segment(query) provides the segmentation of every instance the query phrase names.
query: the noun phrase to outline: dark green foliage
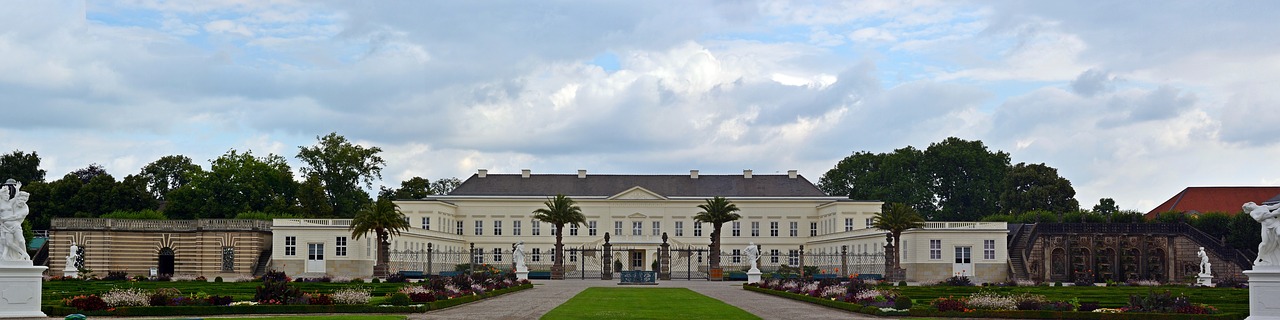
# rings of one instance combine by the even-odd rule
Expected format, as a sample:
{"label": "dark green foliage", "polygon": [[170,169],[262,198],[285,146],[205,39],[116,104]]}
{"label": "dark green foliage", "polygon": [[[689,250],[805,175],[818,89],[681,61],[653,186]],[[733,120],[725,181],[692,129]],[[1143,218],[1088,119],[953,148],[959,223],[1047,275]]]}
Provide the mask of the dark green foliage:
{"label": "dark green foliage", "polygon": [[1072,211],[1066,212],[1062,215],[1061,220],[1062,223],[1106,223],[1106,217],[1096,214],[1091,211],[1074,210]]}
{"label": "dark green foliage", "polygon": [[1190,223],[1190,218],[1188,214],[1181,212],[1170,211],[1168,212],[1162,212],[1157,214],[1154,220],[1159,223]]}
{"label": "dark green foliage", "polygon": [[214,282],[220,283],[224,281],[224,280],[221,276],[217,276],[216,278],[215,276]]}
{"label": "dark green foliage", "polygon": [[1231,233],[1230,225],[1232,218],[1229,214],[1221,212],[1209,212],[1192,216],[1188,223],[1193,227],[1207,234],[1215,239],[1225,239],[1229,233]]}
{"label": "dark green foliage", "polygon": [[271,304],[289,304],[298,302],[303,298],[303,292],[296,287],[290,285],[289,278],[282,272],[273,270],[268,272],[261,278],[262,284],[257,287],[253,300],[260,303]]}
{"label": "dark green foliage", "polygon": [[101,298],[96,295],[86,295],[75,297],[68,301],[67,305],[76,309],[87,311],[104,310],[108,308],[108,305]]}
{"label": "dark green foliage", "polygon": [[898,295],[894,301],[894,309],[905,310],[909,309],[913,306],[913,302],[911,298],[907,296],[903,295]]}
{"label": "dark green foliage", "polygon": [[826,172],[819,180],[819,188],[829,195],[845,196],[857,200],[878,200],[895,203],[905,203],[926,215],[932,214],[937,208],[931,188],[933,179],[931,173],[924,165],[924,152],[909,146],[889,153],[878,154],[867,152],[858,152],[841,160],[834,168]]}
{"label": "dark green foliage", "polygon": [[932,306],[938,310],[942,312],[953,311],[964,311],[965,307],[965,302],[963,298],[945,297],[947,298],[940,298],[936,299],[932,302]]}
{"label": "dark green foliage", "polygon": [[389,275],[388,274],[386,282],[389,283],[404,283],[408,282],[407,278],[402,274],[398,273],[393,273]]}
{"label": "dark green foliage", "polygon": [[107,275],[101,280],[108,281],[119,281],[128,280],[128,276],[127,272],[123,271],[108,271]]}
{"label": "dark green foliage", "polygon": [[413,302],[408,295],[401,292],[397,292],[392,294],[385,300],[385,304],[397,306],[403,306],[408,305]]}
{"label": "dark green foliage", "polygon": [[952,286],[973,286],[970,277],[957,275],[948,278],[940,282],[939,285]]}
{"label": "dark green foliage", "polygon": [[1019,163],[1009,168],[1008,173],[1001,182],[1000,204],[1004,212],[1013,214],[1037,210],[1044,210],[1052,212],[1069,212],[1079,210],[1079,204],[1075,198],[1075,192],[1069,180],[1059,176],[1057,170],[1044,164],[1033,164]]}
{"label": "dark green foliage", "polygon": [[313,146],[300,146],[296,157],[307,165],[300,169],[304,175],[317,177],[323,184],[335,217],[344,218],[352,218],[363,208],[373,201],[362,188],[371,188],[374,181],[381,178],[381,169],[386,163],[378,154],[383,150],[378,147],[364,147],[353,143],[335,132],[322,137],[317,137],[317,144]]}
{"label": "dark green foliage", "polygon": [[1248,214],[1241,212],[1232,217],[1228,223],[1228,229],[1232,231],[1225,235],[1227,245],[1243,252],[1254,252],[1258,249],[1258,245],[1261,241],[1261,225]]}
{"label": "dark green foliage", "polygon": [[1130,295],[1128,307],[1137,312],[1148,312],[1171,313],[1176,312],[1178,308],[1190,306],[1190,302],[1185,295],[1175,295],[1170,291],[1157,292],[1153,290],[1145,295]]}
{"label": "dark green foliage", "polygon": [[201,167],[193,163],[190,158],[180,155],[169,155],[161,158],[143,167],[138,175],[145,180],[147,189],[155,199],[163,201],[169,193],[191,182],[197,177],[204,173]]}
{"label": "dark green foliage", "polygon": [[0,182],[9,179],[14,179],[22,183],[27,184],[44,181],[46,171],[39,168],[41,160],[37,152],[33,151],[28,153],[19,150],[15,150],[11,153],[0,155]]}
{"label": "dark green foliage", "polygon": [[377,284],[381,282],[380,279],[376,278],[372,278],[370,282],[370,283],[375,284]]}
{"label": "dark green foliage", "polygon": [[231,218],[240,212],[259,211],[271,213],[292,213],[297,210],[295,197],[298,184],[293,178],[293,172],[283,157],[272,154],[262,157],[256,157],[250,152],[239,153],[234,149],[211,161],[210,170],[194,177],[189,183],[170,191],[167,196],[166,214],[172,219]]}
{"label": "dark green foliage", "polygon": [[907,286],[907,282],[905,281],[899,281],[898,284],[899,287],[905,287]]}
{"label": "dark green foliage", "polygon": [[137,211],[128,211],[118,210],[101,216],[98,218],[123,219],[154,220],[166,220],[168,219],[162,212],[148,209]]}
{"label": "dark green foliage", "polygon": [[307,295],[309,305],[333,305],[334,303],[331,295],[327,294],[322,294],[318,293],[316,294],[311,294]]}

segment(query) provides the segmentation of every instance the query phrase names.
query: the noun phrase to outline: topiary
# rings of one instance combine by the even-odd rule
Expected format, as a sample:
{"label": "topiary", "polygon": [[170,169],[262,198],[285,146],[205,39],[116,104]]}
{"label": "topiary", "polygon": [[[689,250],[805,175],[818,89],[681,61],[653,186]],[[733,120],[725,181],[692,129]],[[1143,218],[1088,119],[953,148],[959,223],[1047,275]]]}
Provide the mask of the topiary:
{"label": "topiary", "polygon": [[399,306],[409,305],[412,301],[410,297],[406,294],[401,292],[397,292],[392,294],[385,300],[385,304]]}
{"label": "topiary", "polygon": [[910,297],[903,295],[898,295],[894,301],[894,309],[901,310],[906,310],[912,307],[913,303]]}
{"label": "topiary", "polygon": [[898,282],[898,286],[903,287],[907,286],[907,282],[903,280]]}
{"label": "topiary", "polygon": [[214,282],[219,283],[224,282],[224,279],[220,276],[218,276],[214,278]]}
{"label": "topiary", "polygon": [[376,278],[372,278],[370,282],[371,283],[376,284],[381,282],[380,279]]}

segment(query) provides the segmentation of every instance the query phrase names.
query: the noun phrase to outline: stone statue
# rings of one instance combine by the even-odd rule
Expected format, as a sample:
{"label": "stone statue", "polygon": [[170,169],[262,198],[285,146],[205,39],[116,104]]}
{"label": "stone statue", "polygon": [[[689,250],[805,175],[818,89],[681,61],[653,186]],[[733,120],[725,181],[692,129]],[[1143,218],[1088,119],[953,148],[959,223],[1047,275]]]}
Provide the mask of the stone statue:
{"label": "stone statue", "polygon": [[74,242],[72,242],[69,253],[66,258],[66,268],[64,269],[72,270],[76,269],[80,257],[79,250],[79,246]]}
{"label": "stone statue", "polygon": [[1276,218],[1280,211],[1280,204],[1274,205],[1259,205],[1252,202],[1248,202],[1243,205],[1243,210],[1261,224],[1261,241],[1259,245],[1257,258],[1254,262],[1254,266],[1280,266],[1280,218]]}
{"label": "stone statue", "polygon": [[515,265],[516,271],[527,271],[528,269],[526,265],[525,258],[524,245],[522,241],[517,242],[513,251],[513,258]]}
{"label": "stone statue", "polygon": [[1205,251],[1204,247],[1200,247],[1198,253],[1197,251],[1197,256],[1201,259],[1199,267],[1200,269],[1200,275],[1211,275],[1211,264]]}
{"label": "stone statue", "polygon": [[29,255],[26,251],[26,243],[23,233],[22,223],[30,211],[27,205],[30,194],[24,191],[20,191],[21,183],[9,178],[0,188],[0,241],[3,245],[3,250],[0,254],[0,260],[11,261],[27,261],[31,260]]}
{"label": "stone statue", "polygon": [[746,256],[751,266],[750,271],[759,272],[757,263],[759,256],[759,250],[754,242],[750,242],[743,252]]}

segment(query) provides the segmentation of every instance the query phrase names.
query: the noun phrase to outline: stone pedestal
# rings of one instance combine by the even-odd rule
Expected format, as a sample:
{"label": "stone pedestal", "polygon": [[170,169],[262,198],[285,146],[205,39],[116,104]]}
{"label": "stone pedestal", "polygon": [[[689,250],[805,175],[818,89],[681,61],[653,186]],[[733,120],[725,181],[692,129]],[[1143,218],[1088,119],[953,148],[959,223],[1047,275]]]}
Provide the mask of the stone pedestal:
{"label": "stone pedestal", "polygon": [[33,266],[30,260],[24,261],[0,261],[0,318],[27,318],[36,317],[43,318],[47,316],[41,312],[42,273],[48,268],[43,266]]}
{"label": "stone pedestal", "polygon": [[1202,273],[1197,275],[1197,285],[1201,286],[1212,287],[1215,285],[1212,282],[1213,277],[1209,274],[1204,274]]}
{"label": "stone pedestal", "polygon": [[521,270],[523,271],[518,271],[514,272],[516,273],[517,280],[528,280],[528,276],[529,272],[528,270]]}
{"label": "stone pedestal", "polygon": [[761,271],[757,268],[753,268],[747,271],[748,284],[749,283],[760,283],[761,281]]}
{"label": "stone pedestal", "polygon": [[66,277],[78,277],[78,269],[71,265],[70,265],[65,268],[64,269],[63,276]]}
{"label": "stone pedestal", "polygon": [[1248,277],[1249,283],[1249,302],[1250,316],[1245,320],[1280,320],[1280,300],[1276,299],[1280,294],[1280,266],[1254,266],[1254,270],[1249,270],[1242,272]]}

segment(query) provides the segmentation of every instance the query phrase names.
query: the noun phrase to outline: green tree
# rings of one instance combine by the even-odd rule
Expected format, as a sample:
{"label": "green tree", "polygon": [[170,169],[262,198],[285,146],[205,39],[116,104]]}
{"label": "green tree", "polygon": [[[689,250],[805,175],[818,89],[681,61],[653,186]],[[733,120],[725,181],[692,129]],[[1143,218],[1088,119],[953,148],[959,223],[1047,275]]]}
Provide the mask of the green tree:
{"label": "green tree", "polygon": [[721,232],[723,224],[740,219],[742,217],[737,213],[741,210],[728,200],[722,197],[717,196],[710,199],[706,199],[704,204],[696,206],[703,210],[694,216],[695,223],[708,223],[712,225],[711,242],[710,268],[720,270]]}
{"label": "green tree", "polygon": [[70,174],[75,176],[79,179],[84,183],[88,183],[94,178],[100,175],[108,174],[102,165],[95,163],[93,163],[88,166],[89,167],[78,169],[70,173]]}
{"label": "green tree", "polygon": [[330,204],[326,195],[323,183],[317,175],[307,175],[307,179],[299,185],[298,192],[296,197],[300,208],[300,214],[305,217],[328,218],[333,216],[333,208]]}
{"label": "green tree", "polygon": [[438,195],[445,195],[455,189],[461,184],[461,180],[455,177],[448,178],[438,179],[430,183],[431,194]]}
{"label": "green tree", "polygon": [[1093,207],[1093,212],[1100,215],[1106,217],[1107,222],[1110,223],[1114,220],[1116,214],[1120,211],[1114,200],[1111,198],[1101,198],[1098,204]]}
{"label": "green tree", "polygon": [[1079,204],[1075,198],[1075,192],[1069,180],[1059,176],[1056,169],[1043,164],[1032,164],[1020,163],[1010,168],[1001,183],[1000,203],[1005,213],[1016,214],[1034,210],[1044,210],[1061,213],[1079,210]]}
{"label": "green tree", "polygon": [[90,177],[88,181],[69,199],[68,205],[74,217],[87,218],[95,218],[99,216],[117,210],[111,204],[112,192],[116,185],[114,177],[109,174],[102,173],[94,175],[82,175],[75,179],[84,179],[82,177]]}
{"label": "green tree", "polygon": [[930,216],[930,220],[959,221],[977,221],[983,216],[1002,212],[999,208],[999,188],[1009,168],[1009,155],[1002,151],[992,152],[980,141],[969,141],[951,137],[940,142],[931,144],[924,152],[925,158],[924,165],[931,174],[932,180],[931,189],[937,198],[939,211]]}
{"label": "green tree", "polygon": [[194,164],[190,158],[182,155],[169,155],[161,158],[142,167],[139,175],[147,179],[147,188],[158,201],[166,201],[166,195],[171,191],[177,189],[190,182],[196,177],[203,173],[203,169],[198,165]]}
{"label": "green tree", "polygon": [[401,231],[410,229],[409,222],[398,206],[388,199],[380,199],[359,212],[351,222],[349,229],[354,240],[358,240],[372,233],[376,235],[376,240],[378,244],[376,262],[374,270],[374,277],[387,277],[388,271],[390,237],[400,235]]}
{"label": "green tree", "polygon": [[1226,234],[1226,244],[1231,247],[1241,251],[1255,254],[1252,258],[1256,258],[1256,252],[1261,241],[1261,224],[1256,221],[1246,212],[1241,212],[1233,215],[1228,223],[1228,228],[1232,231]]}
{"label": "green tree", "polygon": [[571,225],[576,226],[586,222],[580,207],[578,207],[573,199],[562,194],[558,194],[554,197],[544,202],[545,208],[540,208],[533,211],[533,219],[548,223],[554,227],[556,240],[554,251],[554,264],[552,268],[552,279],[563,279],[564,275],[563,260],[563,247],[562,238],[565,225]]}
{"label": "green tree", "polygon": [[1147,222],[1146,218],[1144,213],[1132,210],[1120,210],[1114,214],[1110,217],[1110,221],[1116,223],[1143,223]]}
{"label": "green tree", "polygon": [[147,189],[148,181],[145,177],[137,175],[128,175],[122,180],[114,185],[111,192],[108,204],[112,211],[131,211],[154,210],[159,209],[159,204],[153,193]]}
{"label": "green tree", "polygon": [[399,188],[395,189],[389,189],[391,196],[395,199],[419,199],[424,198],[430,195],[435,194],[432,188],[432,184],[428,179],[416,176],[406,180],[402,181]]}
{"label": "green tree", "polygon": [[1225,239],[1228,234],[1232,232],[1230,228],[1231,216],[1223,212],[1208,212],[1192,216],[1189,222],[1191,226],[1211,236],[1215,239]]}
{"label": "green tree", "polygon": [[371,189],[373,181],[381,178],[380,172],[386,161],[377,155],[383,150],[377,147],[366,148],[349,142],[346,138],[334,132],[322,137],[318,137],[318,144],[310,147],[300,145],[297,157],[308,165],[300,169],[305,174],[318,176],[323,184],[335,215],[339,217],[350,217],[371,200],[368,194],[361,187]]}
{"label": "green tree", "polygon": [[293,178],[292,171],[283,157],[272,154],[262,157],[255,157],[250,150],[242,153],[233,149],[211,162],[210,170],[198,176],[189,183],[169,193],[170,200],[165,212],[170,218],[179,219],[210,218],[230,218],[241,212],[260,211],[270,213],[293,214],[297,209],[295,197],[298,189],[298,184]]}
{"label": "green tree", "polygon": [[9,179],[14,179],[24,184],[28,184],[36,182],[44,182],[46,171],[39,168],[41,160],[36,152],[26,153],[15,149],[12,153],[0,155],[0,182]]}
{"label": "green tree", "polygon": [[882,212],[874,214],[872,226],[877,229],[888,231],[892,237],[895,248],[893,253],[894,257],[894,266],[895,270],[900,268],[900,241],[901,235],[904,231],[916,228],[920,228],[924,226],[924,218],[913,208],[905,204],[897,203],[890,203],[885,205]]}
{"label": "green tree", "polygon": [[922,151],[909,146],[884,154],[875,154],[867,152],[858,152],[840,161],[835,167],[824,174],[819,180],[819,188],[828,194],[834,195],[847,196],[851,199],[876,200],[909,204],[920,212],[934,212],[936,208],[930,188],[931,178],[922,166],[924,155]]}
{"label": "green tree", "polygon": [[1042,210],[1033,210],[1020,214],[1016,216],[1015,222],[1020,223],[1028,223],[1032,224],[1041,223],[1057,223],[1062,222],[1059,214]]}

